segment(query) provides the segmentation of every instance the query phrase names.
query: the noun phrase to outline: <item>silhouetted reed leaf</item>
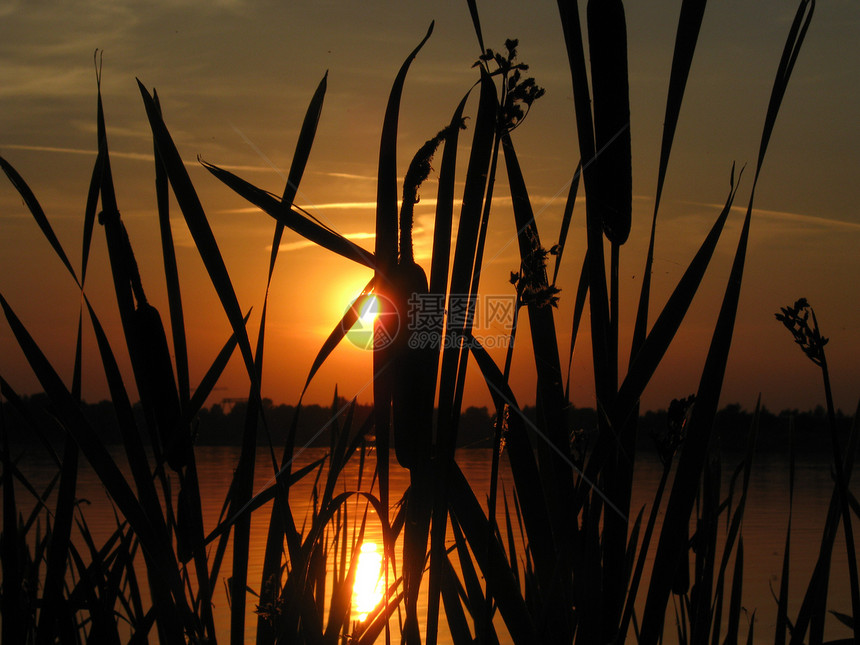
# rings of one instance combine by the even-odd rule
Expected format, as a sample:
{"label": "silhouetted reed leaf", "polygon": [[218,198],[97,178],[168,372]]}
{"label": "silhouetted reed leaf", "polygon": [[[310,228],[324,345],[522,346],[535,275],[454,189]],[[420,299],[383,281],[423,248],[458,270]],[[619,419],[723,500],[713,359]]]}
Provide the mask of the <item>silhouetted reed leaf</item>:
{"label": "silhouetted reed leaf", "polygon": [[570,186],[562,217],[562,221],[555,253],[555,262],[553,271],[552,286],[556,284],[558,274],[574,209],[582,171],[582,166],[581,162],[577,164]]}
{"label": "silhouetted reed leaf", "polygon": [[535,287],[535,297],[529,300],[527,305],[532,344],[532,349],[537,377],[538,425],[543,436],[536,447],[543,480],[543,488],[550,511],[549,518],[556,536],[567,535],[572,514],[560,511],[561,507],[569,510],[574,494],[571,476],[570,443],[565,416],[566,402],[563,387],[556,332],[553,316],[556,289],[548,284],[545,266],[534,261],[535,255],[544,254],[525,184],[511,138],[507,134],[502,137],[502,148],[504,152],[519,246],[521,263],[534,274],[528,277]]}
{"label": "silhouetted reed leaf", "polygon": [[22,616],[21,605],[22,595],[17,593],[6,593],[7,589],[21,590],[21,576],[20,563],[17,551],[19,546],[17,509],[12,474],[11,457],[9,447],[8,433],[5,420],[5,413],[0,404],[0,429],[2,444],[2,460],[3,468],[2,477],[3,499],[3,529],[0,541],[0,553],[2,557],[3,586],[4,592],[0,598],[3,618],[2,624],[2,642],[14,643],[25,642],[24,621],[9,620],[9,616]]}
{"label": "silhouetted reed leaf", "polygon": [[[456,241],[448,297],[448,309],[452,307],[452,298],[461,298],[470,292],[484,197],[492,150],[498,104],[495,86],[482,67],[478,112],[476,116]],[[453,407],[458,375],[461,349],[458,342],[461,334],[468,333],[469,329],[455,329],[449,320],[446,330],[446,340],[443,351],[438,402],[441,434],[439,441],[443,455],[452,456],[457,437],[449,436],[450,419],[458,413]]]}
{"label": "silhouetted reed leaf", "polygon": [[59,630],[59,610],[63,602],[62,596],[72,523],[72,517],[75,507],[78,460],[78,448],[71,436],[66,436],[61,479],[47,557],[45,578],[43,584],[42,609],[40,613],[37,643],[51,643]]}
{"label": "silhouetted reed leaf", "polygon": [[684,0],[681,7],[669,83],[656,190],[650,237],[633,335],[631,351],[631,361],[639,351],[647,333],[651,282],[656,229],[656,221],[675,132],[680,113],[681,106],[704,12],[706,0]]}
{"label": "silhouetted reed leaf", "polygon": [[138,80],[139,87],[156,144],[178,203],[227,317],[236,335],[250,381],[254,384],[258,381],[254,367],[254,361],[250,344],[234,289],[219,249],[202,207],[179,154],[152,98],[142,84]]}
{"label": "silhouetted reed leaf", "polygon": [[779,595],[777,599],[777,613],[774,640],[774,645],[784,645],[788,628],[788,599],[790,578],[791,533],[792,529],[795,474],[795,446],[794,421],[793,417],[789,417],[787,442],[789,450],[789,496],[788,517],[785,542],[783,552],[783,558],[780,581]]}
{"label": "silhouetted reed leaf", "polygon": [[131,402],[124,385],[120,370],[104,330],[91,305],[86,301],[100,356],[123,443],[131,472],[138,490],[138,494],[150,517],[162,518],[162,510],[155,491],[148,461],[134,415]]}
{"label": "silhouetted reed leaf", "polygon": [[473,555],[497,602],[499,611],[514,642],[540,642],[538,636],[515,579],[510,571],[504,551],[495,539],[488,539],[488,521],[462,472],[456,464],[452,464],[448,499],[451,509],[471,547]]}
{"label": "silhouetted reed leaf", "polygon": [[526,418],[519,406],[503,375],[487,352],[474,337],[468,336],[467,342],[487,384],[498,414],[505,414],[506,418],[502,420],[507,454],[510,463],[518,497],[524,501],[524,515],[527,534],[539,574],[542,578],[543,583],[549,584],[555,563],[555,545],[549,513],[547,496],[543,492],[543,484],[530,440],[525,427]]}
{"label": "silhouetted reed leaf", "polygon": [[57,468],[58,472],[62,470],[62,463],[54,448],[46,436],[40,424],[36,421],[30,408],[4,378],[0,375],[0,393],[6,399],[6,403],[11,404],[19,415],[25,420],[27,426],[36,436],[52,462]]}
{"label": "silhouetted reed leaf", "polygon": [[680,560],[687,553],[686,530],[711,438],[711,432],[727,363],[739,298],[749,231],[749,211],[743,228],[723,301],[703,371],[687,435],[668,503],[663,527],[658,546],[642,624],[641,642],[647,645],[655,645],[662,629],[664,613],[673,576]]}
{"label": "silhouetted reed leaf", "polygon": [[557,0],[563,33],[567,51],[572,82],[576,122],[581,161],[585,175],[586,195],[590,193],[590,172],[588,168],[595,154],[595,146],[590,93],[586,68],[578,3],[567,0]]}
{"label": "silhouetted reed leaf", "polygon": [[382,128],[377,179],[376,243],[375,254],[377,261],[377,270],[383,274],[378,277],[377,285],[385,290],[385,282],[389,272],[397,262],[397,242],[398,224],[397,199],[398,195],[396,157],[398,124],[401,96],[407,73],[411,64],[432,33],[434,24],[432,22],[425,36],[404,61],[396,77],[390,92]]}
{"label": "silhouetted reed leaf", "polygon": [[671,343],[686,314],[706,271],[731,209],[737,189],[733,165],[728,197],[720,214],[665,305],[638,353],[632,360],[626,376],[619,389],[616,405],[619,416],[617,422],[622,422],[629,415]]}
{"label": "silhouetted reed leaf", "polygon": [[97,158],[93,170],[88,191],[84,220],[82,248],[81,283],[83,285],[85,281],[97,208],[99,195],[103,160],[100,154],[97,154]]}
{"label": "silhouetted reed leaf", "polygon": [[[435,498],[431,531],[431,560],[428,599],[427,641],[431,645],[435,642],[438,624],[442,561],[444,556],[448,509],[445,502],[447,482],[446,474],[456,446],[456,395],[462,355],[460,340],[469,330],[455,326],[449,317],[446,325],[438,384],[437,441],[437,469],[434,473],[435,481]],[[478,107],[470,150],[446,306],[451,310],[453,298],[461,298],[470,291],[483,203],[496,126],[498,103],[495,86],[482,66]],[[438,257],[434,238],[434,254],[431,276],[432,293],[444,294],[447,268],[447,250]],[[446,143],[443,164],[456,156],[456,151]],[[446,188],[445,198],[453,200],[453,186]],[[440,232],[440,227],[451,225],[445,221],[437,222],[435,235]],[[461,103],[453,118],[460,118]],[[453,182],[453,175],[446,177],[446,181]],[[444,232],[450,243],[450,231]]]}
{"label": "silhouetted reed leaf", "polygon": [[[165,275],[175,362],[179,397],[183,411],[187,406],[190,398],[190,386],[187,345],[178,270],[169,216],[168,178],[165,167],[160,158],[157,145],[153,142],[155,162],[155,179],[156,199],[164,270]],[[153,91],[153,99],[160,116],[161,108],[157,93]]]}
{"label": "silhouetted reed leaf", "polygon": [[484,44],[476,0],[467,0],[467,3],[479,46],[482,54],[486,51]]}
{"label": "silhouetted reed leaf", "polygon": [[581,270],[574,302],[574,314],[572,319],[571,332],[571,337],[567,370],[567,375],[565,383],[565,399],[570,402],[570,385],[572,362],[577,337],[587,294],[589,282],[588,269],[589,264],[588,257],[586,252]]}
{"label": "silhouetted reed leaf", "polygon": [[[202,408],[220,378],[230,359],[237,344],[238,340],[235,333],[233,333],[218,354],[192,395],[186,413],[186,422],[190,422]],[[246,325],[251,313],[250,309],[242,321]]]}
{"label": "silhouetted reed leaf", "polygon": [[695,50],[707,0],[683,0],[681,7],[677,29],[664,119],[655,203],[655,217],[659,205],[672,146],[690,69]]}
{"label": "silhouetted reed leaf", "polygon": [[365,250],[339,234],[322,226],[291,206],[285,204],[277,197],[253,185],[230,172],[202,160],[201,164],[222,182],[251,203],[257,206],[280,223],[316,244],[365,266],[373,268],[375,264],[373,253]]}
{"label": "silhouetted reed leaf", "polygon": [[471,635],[461,599],[461,597],[465,597],[465,592],[447,556],[443,561],[443,569],[441,575],[441,595],[446,615],[447,622],[454,645],[467,645],[474,642]]}
{"label": "silhouetted reed leaf", "polygon": [[152,538],[152,530],[126,481],[106,449],[98,439],[76,403],[46,358],[2,295],[0,295],[0,302],[13,333],[36,376],[56,407],[56,412],[62,420],[85,454],[102,482],[144,543],[148,543]]}
{"label": "silhouetted reed leaf", "polygon": [[[154,571],[153,594],[159,594],[159,585],[166,589],[176,582],[174,589],[182,589],[175,563],[170,556],[164,543],[158,535],[116,464],[84,416],[77,402],[68,391],[50,364],[1,294],[0,303],[18,343],[45,391],[55,407],[55,412],[81,449],[104,486],[142,542]],[[168,633],[174,630],[181,630],[175,611],[176,605],[165,606],[162,616],[163,624]],[[182,603],[181,596],[176,601]]]}
{"label": "silhouetted reed leaf", "polygon": [[482,590],[480,579],[476,571],[465,539],[457,522],[452,519],[451,526],[460,565],[468,607],[475,624],[476,639],[480,642],[497,642],[497,638],[493,629],[491,619],[488,613],[487,601]]}
{"label": "silhouetted reed leaf", "polygon": [[760,171],[782,101],[784,97],[793,69],[812,19],[815,6],[815,0],[801,0],[792,23],[780,61],[766,114],[756,169],[756,179]]}
{"label": "silhouetted reed leaf", "polygon": [[[215,539],[229,531],[238,519],[251,513],[272,500],[277,496],[282,485],[291,486],[321,466],[325,460],[324,456],[290,474],[288,481],[272,483],[254,496],[249,503],[235,514],[222,522],[205,537],[203,544],[207,545]],[[281,477],[279,472],[275,479]]]}
{"label": "silhouetted reed leaf", "polygon": [[459,129],[456,125],[463,122],[463,113],[470,91],[462,99],[455,110],[449,126],[450,134],[444,141],[442,159],[440,163],[437,197],[429,288],[430,293],[444,296],[448,280],[452,234],[457,148],[459,137]]}
{"label": "silhouetted reed leaf", "polygon": [[[435,24],[431,23],[425,36],[407,57],[400,68],[390,91],[382,126],[377,179],[377,203],[375,223],[375,287],[380,294],[389,292],[392,272],[397,263],[398,240],[397,181],[397,167],[396,160],[398,123],[402,91],[410,65],[432,33]],[[392,354],[390,348],[380,346],[373,349],[373,394],[376,436],[378,444],[377,461],[383,512],[381,516],[384,525],[388,523],[389,481],[389,465],[388,461],[391,403],[395,377],[391,369]],[[385,300],[380,299],[377,319],[374,324],[374,337],[381,328],[381,321],[396,313]]]}
{"label": "silhouetted reed leaf", "polygon": [[67,257],[48,220],[40,204],[25,181],[15,169],[4,158],[0,156],[0,165],[10,181],[21,196],[39,227],[56,254],[79,287],[81,286],[76,273]]}
{"label": "silhouetted reed leaf", "polygon": [[332,330],[316,356],[310,370],[301,394],[298,400],[301,402],[313,377],[331,353],[348,333],[360,318],[364,307],[375,297],[371,292],[374,282],[372,278],[359,295],[351,304],[338,323]]}

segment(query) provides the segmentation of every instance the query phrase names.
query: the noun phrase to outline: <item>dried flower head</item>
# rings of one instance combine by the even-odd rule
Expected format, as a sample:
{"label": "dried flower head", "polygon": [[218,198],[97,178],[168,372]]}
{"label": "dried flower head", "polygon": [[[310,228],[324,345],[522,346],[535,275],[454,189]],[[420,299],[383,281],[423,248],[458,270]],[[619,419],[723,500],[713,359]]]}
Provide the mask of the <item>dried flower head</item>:
{"label": "dried flower head", "polygon": [[[529,70],[528,64],[516,62],[518,39],[506,39],[505,44],[505,54],[488,49],[479,58],[473,66],[483,65],[487,68],[491,76],[503,76],[502,95],[498,125],[500,132],[506,133],[511,131],[520,125],[534,102],[545,94],[545,89],[537,85],[534,78],[530,77],[523,78],[523,73]],[[489,62],[495,62],[496,70],[489,71]]]}
{"label": "dried flower head", "polygon": [[533,239],[532,250],[522,261],[518,272],[511,272],[510,282],[516,287],[519,305],[535,305],[539,307],[550,306],[556,307],[559,299],[557,294],[560,293],[560,289],[548,283],[546,271],[546,263],[548,255],[552,252],[540,246]]}
{"label": "dried flower head", "polygon": [[775,313],[776,319],[783,323],[786,328],[792,333],[796,342],[807,356],[818,366],[823,366],[825,361],[824,352],[824,347],[830,339],[821,336],[814,311],[805,298],[800,298],[790,307],[781,307],[781,313]]}

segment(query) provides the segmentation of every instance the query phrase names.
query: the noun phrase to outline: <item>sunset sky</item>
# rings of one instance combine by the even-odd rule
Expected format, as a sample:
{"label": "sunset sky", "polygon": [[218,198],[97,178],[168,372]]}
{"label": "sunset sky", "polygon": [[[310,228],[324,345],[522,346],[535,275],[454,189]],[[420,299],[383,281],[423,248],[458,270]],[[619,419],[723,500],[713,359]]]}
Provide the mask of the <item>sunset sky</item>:
{"label": "sunset sky", "polygon": [[[119,207],[137,257],[148,296],[168,319],[156,213],[151,135],[135,78],[159,93],[167,126],[188,165],[244,309],[255,308],[249,328],[255,343],[274,223],[204,171],[195,158],[228,168],[266,190],[282,194],[301,122],[316,85],[328,70],[328,89],[317,136],[296,202],[362,247],[373,250],[377,158],[382,120],[392,80],[433,19],[436,29],[407,76],[400,118],[398,168],[401,177],[417,148],[448,122],[457,103],[478,77],[472,65],[479,53],[466,2],[270,2],[174,0],[145,3],[81,0],[59,3],[5,0],[0,6],[0,151],[34,190],[74,264],[79,267],[83,213],[96,147],[96,92],[93,51],[104,50],[102,90]],[[811,301],[826,337],[837,406],[852,414],[860,394],[860,91],[860,4],[853,0],[820,1],[778,120],[758,188],[741,302],[722,401],[752,407],[759,392],[768,409],[809,408],[824,402],[819,374],[772,315],[801,296]],[[659,408],[696,390],[745,211],[769,93],[796,2],[729,0],[708,6],[677,132],[658,224],[651,321],[673,288],[726,199],[732,162],[748,165],[727,229],[683,328],[644,397],[644,408]],[[507,1],[479,3],[486,45],[500,50],[506,38],[519,38],[519,54],[545,92],[514,137],[545,247],[556,242],[568,184],[578,161],[570,76],[555,2],[515,3]],[[372,272],[311,244],[288,230],[272,285],[263,391],[277,403],[295,403],[318,348]],[[665,100],[680,1],[627,2],[634,172],[633,229],[622,251],[622,355],[626,362],[650,226]],[[65,378],[71,376],[80,295],[5,176],[0,183],[0,290]],[[229,326],[176,204],[172,215],[195,385],[229,335]],[[488,296],[514,294],[507,278],[520,264],[505,176],[499,173],[481,289]],[[325,363],[306,396],[308,402],[329,402],[336,383],[341,395],[370,401],[371,353],[346,344]],[[562,289],[556,320],[563,365],[567,363],[573,300],[584,248],[584,205],[581,191],[558,284]],[[123,354],[102,229],[97,224],[86,287],[119,355]],[[0,374],[23,394],[39,388],[4,320],[0,324]],[[429,272],[436,173],[424,184],[416,211],[416,258]],[[570,396],[576,406],[594,406],[588,338],[579,336]],[[514,361],[513,386],[520,403],[534,403],[534,369],[524,326]],[[92,402],[108,395],[91,332],[87,332],[84,397]],[[209,400],[247,396],[247,377],[236,359]],[[475,371],[466,404],[490,405],[489,396]],[[460,139],[459,186],[461,192],[473,119]]]}

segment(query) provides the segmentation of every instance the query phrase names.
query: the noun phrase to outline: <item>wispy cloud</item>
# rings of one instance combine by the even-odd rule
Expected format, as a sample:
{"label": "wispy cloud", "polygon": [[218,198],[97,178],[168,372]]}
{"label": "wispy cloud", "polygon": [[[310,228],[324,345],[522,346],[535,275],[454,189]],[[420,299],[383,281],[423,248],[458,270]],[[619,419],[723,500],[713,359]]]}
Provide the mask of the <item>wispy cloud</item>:
{"label": "wispy cloud", "polygon": [[[308,240],[299,240],[299,241],[280,244],[279,251],[283,252],[300,250],[307,248],[317,247],[317,244]],[[345,234],[342,236],[352,241],[361,240],[375,239],[375,234],[368,232],[357,232]],[[271,245],[267,245],[266,250],[270,252],[272,247]]]}
{"label": "wispy cloud", "polygon": [[364,175],[349,173],[338,172],[318,171],[316,174],[329,177],[336,178],[356,180],[367,181],[376,181],[377,177],[374,175]]}
{"label": "wispy cloud", "polygon": [[[785,223],[791,223],[838,231],[860,231],[860,222],[855,222],[830,218],[817,215],[753,208],[753,217]],[[723,204],[695,202],[689,201],[684,203],[700,207],[718,210],[723,208]],[[733,205],[732,212],[745,214],[747,206]]]}
{"label": "wispy cloud", "polygon": [[[13,144],[0,144],[0,149],[16,150],[57,154],[68,154],[89,156],[95,158],[97,151],[93,149],[27,145]],[[155,163],[153,154],[125,152],[110,150],[110,157],[151,163]],[[218,167],[226,170],[246,172],[271,172],[270,168],[257,165],[235,165],[225,164]],[[183,164],[187,167],[193,168],[200,167],[199,160],[183,160]],[[256,208],[226,210],[220,212],[258,212]]]}

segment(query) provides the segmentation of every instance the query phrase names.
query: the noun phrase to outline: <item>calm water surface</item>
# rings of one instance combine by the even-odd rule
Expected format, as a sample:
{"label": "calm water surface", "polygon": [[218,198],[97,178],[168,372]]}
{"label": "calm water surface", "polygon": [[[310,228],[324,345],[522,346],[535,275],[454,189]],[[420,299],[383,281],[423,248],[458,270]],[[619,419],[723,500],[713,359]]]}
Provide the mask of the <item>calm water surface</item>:
{"label": "calm water surface", "polygon": [[[744,606],[749,615],[756,610],[755,631],[757,643],[772,643],[776,611],[771,589],[778,590],[788,513],[788,467],[782,460],[763,458],[755,462],[743,528],[745,553]],[[797,466],[792,540],[791,599],[788,616],[795,617],[818,552],[822,528],[833,487],[828,464],[817,461],[801,461]],[[207,533],[215,527],[239,454],[239,448],[200,446],[196,451],[204,506],[204,520]],[[84,512],[97,543],[103,542],[115,529],[113,509],[100,482],[82,458],[77,495],[89,501]],[[252,514],[249,586],[259,588],[271,503]],[[490,475],[490,452],[485,450],[461,450],[456,457],[480,499],[485,503]],[[834,551],[829,609],[850,613],[845,551],[840,532]],[[636,471],[632,514],[650,503],[661,474],[661,467],[654,461],[640,461]],[[231,551],[228,547],[215,588],[215,615],[219,632],[227,636],[229,616],[224,583],[231,570]],[[38,457],[39,449],[32,447],[19,465],[38,490],[55,472],[51,463]],[[308,520],[313,476],[298,483],[291,491],[293,513],[298,527]],[[272,470],[270,458],[261,449],[257,462],[255,492],[263,490],[270,482]],[[392,471],[391,500],[397,500],[408,483],[408,474],[395,467]],[[340,481],[339,491],[356,489],[358,459],[353,459]],[[249,596],[249,615],[247,623],[247,642],[253,642],[256,631],[255,600]],[[379,525],[371,510],[365,539],[382,544]],[[296,468],[309,463],[325,454],[321,448],[304,451],[296,460]],[[848,637],[850,632],[831,619],[827,637]],[[512,478],[504,460],[500,480],[509,491]],[[371,458],[363,483],[364,491],[369,486],[373,463]],[[723,465],[726,482],[735,464],[730,459]],[[122,461],[121,450],[114,448],[113,453],[118,462]],[[26,493],[18,487],[18,499],[23,500]],[[364,505],[356,501],[355,509],[362,513]],[[667,626],[674,624],[670,609]],[[745,638],[746,628],[742,626],[741,635]],[[640,589],[641,599],[648,589]],[[648,579],[647,569],[643,581]]]}

